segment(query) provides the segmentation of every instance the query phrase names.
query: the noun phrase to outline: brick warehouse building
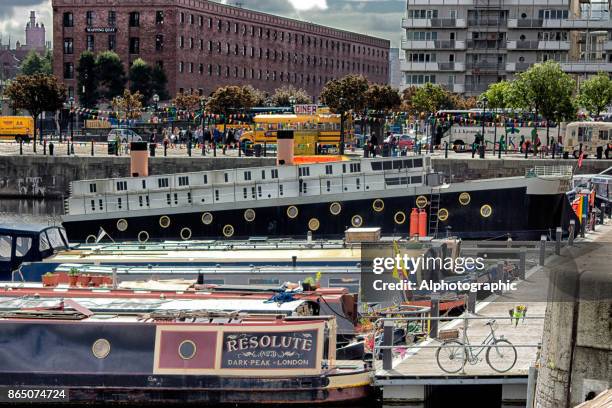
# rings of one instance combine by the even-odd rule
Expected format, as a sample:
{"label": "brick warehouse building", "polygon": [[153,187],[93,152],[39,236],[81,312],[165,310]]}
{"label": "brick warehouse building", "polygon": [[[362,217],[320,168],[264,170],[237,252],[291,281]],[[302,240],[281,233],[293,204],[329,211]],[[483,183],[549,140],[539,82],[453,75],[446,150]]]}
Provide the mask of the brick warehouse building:
{"label": "brick warehouse building", "polygon": [[204,0],[52,0],[53,10],[54,72],[67,85],[70,95],[76,96],[76,68],[80,54],[87,49],[97,52],[111,49],[118,53],[127,68],[135,60],[140,57],[149,63],[162,65],[168,77],[168,90],[171,96],[182,91],[208,95],[219,86],[231,84],[249,84],[269,93],[284,85],[290,85],[307,90],[312,96],[317,97],[327,80],[351,73],[362,74],[372,82],[387,84],[389,41],[377,38]]}

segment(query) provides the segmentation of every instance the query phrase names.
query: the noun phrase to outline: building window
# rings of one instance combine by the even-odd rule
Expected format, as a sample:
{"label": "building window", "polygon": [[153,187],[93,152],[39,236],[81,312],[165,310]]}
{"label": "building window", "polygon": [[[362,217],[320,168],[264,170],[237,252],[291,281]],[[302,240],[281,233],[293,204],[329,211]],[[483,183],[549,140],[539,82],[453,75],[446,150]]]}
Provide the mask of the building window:
{"label": "building window", "polygon": [[70,86],[68,88],[68,97],[71,98],[69,97],[74,97],[75,93],[74,95],[74,87]]}
{"label": "building window", "polygon": [[183,36],[179,36],[179,48],[184,48],[184,38]]}
{"label": "building window", "polygon": [[179,176],[178,178],[179,186],[188,186],[189,184],[189,180],[188,176]]}
{"label": "building window", "polygon": [[199,69],[198,70],[200,75],[203,74],[204,68],[204,64],[200,63],[199,65]]}
{"label": "building window", "polygon": [[115,50],[116,44],[116,37],[114,34],[110,34],[108,37],[108,49],[112,51],[113,50]]}
{"label": "building window", "polygon": [[251,171],[245,171],[244,174],[244,180],[246,181],[250,181],[251,179]]}
{"label": "building window", "polygon": [[189,48],[192,49],[194,48],[194,41],[192,37],[189,40]]}
{"label": "building window", "polygon": [[158,180],[158,187],[161,188],[167,188],[169,184],[167,178],[161,178],[159,179]]}
{"label": "building window", "polygon": [[74,25],[74,20],[73,13],[71,12],[67,12],[63,13],[63,27],[73,27]]}
{"label": "building window", "polygon": [[[193,62],[190,62],[189,65],[189,73],[193,73]],[[193,94],[193,90],[191,93]]]}
{"label": "building window", "polygon": [[157,51],[161,51],[163,50],[164,40],[164,36],[160,34],[159,34],[157,35],[156,36],[156,49]]}
{"label": "building window", "polygon": [[201,16],[198,16],[198,24],[201,28],[203,25],[203,16],[199,15]]}
{"label": "building window", "polygon": [[140,25],[139,21],[140,17],[140,13],[138,12],[130,12],[129,17],[129,26],[132,27],[139,27]]}
{"label": "building window", "polygon": [[159,10],[157,11],[156,12],[156,24],[163,24],[164,22],[164,11],[160,10]]}
{"label": "building window", "polygon": [[90,193],[95,193],[97,192],[97,188],[95,187],[97,187],[95,183],[90,183],[89,188],[90,186]]}
{"label": "building window", "polygon": [[108,26],[111,27],[115,27],[116,25],[116,12],[114,11],[108,11]]}
{"label": "building window", "polygon": [[89,51],[94,51],[95,46],[94,41],[94,35],[87,35],[86,42],[86,49]]}
{"label": "building window", "polygon": [[185,16],[183,12],[181,12],[180,15],[180,22],[182,25],[185,21]]}
{"label": "building window", "polygon": [[129,41],[129,50],[130,54],[139,54],[140,50],[139,48],[140,44],[140,41],[138,37],[131,37]]}
{"label": "building window", "polygon": [[86,14],[86,23],[88,27],[89,27],[93,26],[94,14],[94,12],[92,11],[87,11]]}
{"label": "building window", "polygon": [[74,77],[74,66],[72,62],[68,62],[64,64],[64,78],[67,79],[73,79]]}
{"label": "building window", "polygon": [[64,54],[73,54],[73,39],[71,38],[64,38]]}
{"label": "building window", "polygon": [[184,63],[185,62],[181,61],[179,63],[179,71],[181,74],[184,70]]}
{"label": "building window", "polygon": [[217,27],[218,31],[221,31],[222,27],[222,21],[219,19],[217,22]]}
{"label": "building window", "polygon": [[195,23],[195,19],[193,14],[190,14],[190,24],[194,25],[193,24]]}

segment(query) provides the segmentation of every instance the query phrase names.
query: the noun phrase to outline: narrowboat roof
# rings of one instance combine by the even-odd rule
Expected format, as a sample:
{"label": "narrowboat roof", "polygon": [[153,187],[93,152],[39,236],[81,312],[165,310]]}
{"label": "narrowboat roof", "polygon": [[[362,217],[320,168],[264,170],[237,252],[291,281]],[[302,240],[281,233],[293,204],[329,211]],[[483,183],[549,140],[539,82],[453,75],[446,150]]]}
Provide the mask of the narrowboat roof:
{"label": "narrowboat roof", "polygon": [[48,229],[55,228],[63,228],[58,225],[23,223],[2,223],[0,226],[0,234],[24,234],[37,235],[44,231]]}

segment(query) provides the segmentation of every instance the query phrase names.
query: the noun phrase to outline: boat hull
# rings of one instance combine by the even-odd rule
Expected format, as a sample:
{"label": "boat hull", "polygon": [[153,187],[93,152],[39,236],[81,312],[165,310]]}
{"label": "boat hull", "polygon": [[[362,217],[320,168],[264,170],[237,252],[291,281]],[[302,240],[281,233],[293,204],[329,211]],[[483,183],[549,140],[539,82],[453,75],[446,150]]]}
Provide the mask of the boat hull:
{"label": "boat hull", "polygon": [[[193,211],[193,207],[181,212],[154,215],[120,216],[108,213],[108,217],[86,218],[72,220],[68,217],[63,224],[67,231],[69,239],[74,242],[94,241],[101,228],[115,240],[167,240],[227,238],[262,236],[304,237],[310,230],[315,238],[341,237],[348,227],[380,227],[383,234],[404,236],[408,234],[411,209],[417,207],[418,196],[430,200],[430,196],[408,194],[381,198],[384,208],[374,208],[376,199],[368,198],[345,201],[332,201],[295,204],[298,214],[290,214],[292,204],[265,206],[251,209],[256,217],[248,222],[245,212],[250,209],[238,208],[215,211]],[[441,192],[439,208],[447,210],[447,217],[438,223],[438,236],[449,234],[467,239],[513,238],[526,240],[537,239],[561,226],[567,229],[571,215],[569,203],[564,193],[528,194],[527,187],[470,190],[468,204],[462,204],[460,198],[462,191]],[[331,205],[336,202],[340,204],[342,210],[334,216]],[[120,231],[117,222],[122,219],[127,221],[127,229]],[[206,224],[201,220],[206,213],[212,214],[212,222]],[[167,216],[170,224],[162,228],[161,217]]]}

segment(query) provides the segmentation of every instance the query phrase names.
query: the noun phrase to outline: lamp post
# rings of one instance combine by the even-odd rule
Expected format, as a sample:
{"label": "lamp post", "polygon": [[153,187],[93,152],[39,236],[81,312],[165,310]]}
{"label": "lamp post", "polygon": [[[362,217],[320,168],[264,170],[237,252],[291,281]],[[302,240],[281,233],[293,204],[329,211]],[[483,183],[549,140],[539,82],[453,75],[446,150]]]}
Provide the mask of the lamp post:
{"label": "lamp post", "polygon": [[291,106],[294,111],[295,114],[296,97],[292,96],[289,98],[289,102]]}
{"label": "lamp post", "polygon": [[430,132],[430,136],[429,149],[430,153],[434,153],[434,139],[435,135],[434,133],[435,131],[436,117],[434,113],[433,112],[429,118],[431,131]]}
{"label": "lamp post", "polygon": [[[70,139],[69,143],[72,142],[72,146],[73,146],[74,128],[74,101],[75,103],[74,97],[71,96],[69,99],[70,115]],[[68,146],[68,151],[70,151],[70,146]]]}
{"label": "lamp post", "polygon": [[482,135],[481,146],[478,147],[482,150],[480,150],[480,157],[483,158],[485,157],[485,127],[486,111],[488,100],[488,99],[485,95],[481,100],[482,105],[483,109],[482,118]]}
{"label": "lamp post", "polygon": [[152,98],[154,103],[154,114],[157,119],[155,123],[155,132],[157,135],[158,129],[159,119],[158,110],[158,106],[160,98],[158,94],[156,94],[158,93],[154,94]]}
{"label": "lamp post", "polygon": [[340,140],[339,153],[340,155],[344,155],[344,146],[345,142],[344,127],[344,122],[345,108],[346,98],[341,97],[340,99],[339,97],[340,117]]}

